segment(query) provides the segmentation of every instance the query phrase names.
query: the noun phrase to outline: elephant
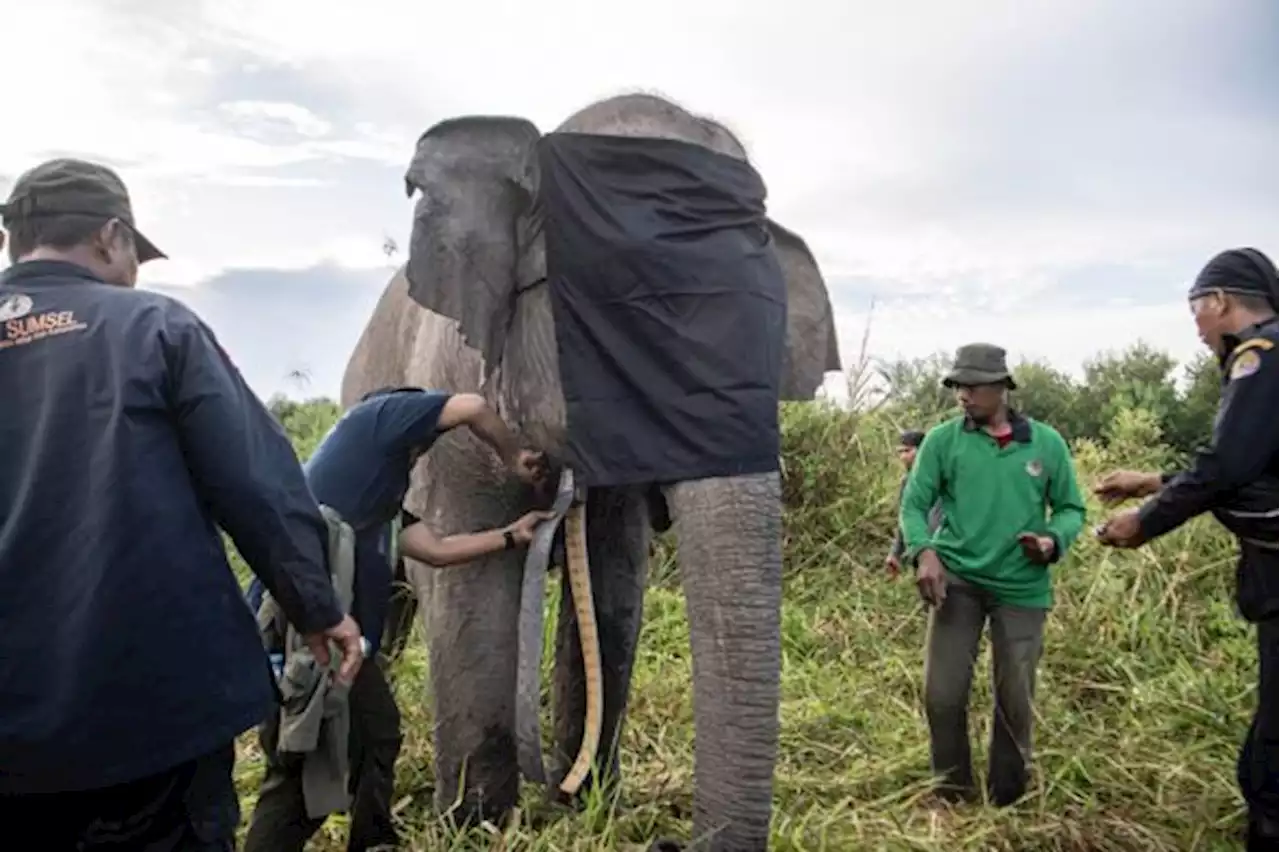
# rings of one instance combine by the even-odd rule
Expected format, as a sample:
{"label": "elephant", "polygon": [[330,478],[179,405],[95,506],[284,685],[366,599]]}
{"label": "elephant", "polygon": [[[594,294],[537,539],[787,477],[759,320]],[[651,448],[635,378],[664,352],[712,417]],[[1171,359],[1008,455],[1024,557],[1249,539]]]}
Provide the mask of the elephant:
{"label": "elephant", "polygon": [[[652,532],[673,526],[691,633],[695,722],[693,837],[699,848],[749,850],[768,846],[779,730],[781,566],[781,502],[779,473],[768,473],[589,489],[585,503],[585,530],[602,674],[601,755],[587,784],[612,785],[620,780],[619,748],[640,629]],[[417,195],[411,256],[386,285],[350,357],[341,387],[344,407],[376,387],[409,385],[484,395],[507,422],[551,459],[563,462],[566,414],[537,198],[539,169],[531,152],[542,134],[530,121],[512,116],[469,116],[444,120],[422,134],[406,177],[406,194]],[[521,555],[508,551],[445,571],[409,561],[404,570],[427,628],[435,726],[436,808],[467,820],[504,821],[517,801],[520,780],[513,731]],[[414,468],[404,508],[445,535],[504,525],[529,507],[530,491],[512,479],[487,447],[464,429],[443,434]],[[780,400],[812,400],[826,372],[841,369],[831,304],[819,265],[801,237],[769,219],[766,228],[786,285],[785,343],[781,356]],[[556,132],[679,140],[748,163],[744,145],[724,126],[654,94],[623,94],[592,103],[565,120]],[[577,622],[567,587],[556,630],[552,704],[553,755],[562,775],[583,740],[585,689]]]}

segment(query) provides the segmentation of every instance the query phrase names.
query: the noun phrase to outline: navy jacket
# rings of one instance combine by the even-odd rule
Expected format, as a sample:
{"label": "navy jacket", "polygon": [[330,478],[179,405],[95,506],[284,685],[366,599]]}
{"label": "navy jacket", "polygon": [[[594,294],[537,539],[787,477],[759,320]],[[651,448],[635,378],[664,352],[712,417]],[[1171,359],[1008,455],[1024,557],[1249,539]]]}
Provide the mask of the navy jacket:
{"label": "navy jacket", "polygon": [[336,624],[341,617],[327,573],[325,525],[286,435],[246,385],[207,327],[183,304],[160,294],[106,285],[84,268],[64,262],[40,261],[13,265],[0,278],[0,626],[0,794],[99,788],[154,774],[223,745],[264,718],[275,702],[270,670],[253,620],[226,558],[216,523],[224,530],[297,627],[307,633]]}
{"label": "navy jacket", "polygon": [[1241,558],[1237,567],[1237,605],[1245,620],[1256,623],[1277,617],[1277,571],[1278,459],[1276,439],[1280,404],[1280,338],[1275,318],[1226,338],[1227,354],[1218,360],[1222,376],[1221,394],[1211,442],[1196,453],[1189,469],[1165,477],[1162,490],[1142,507],[1140,517],[1141,529],[1148,540],[1165,534],[1207,510],[1241,542]]}

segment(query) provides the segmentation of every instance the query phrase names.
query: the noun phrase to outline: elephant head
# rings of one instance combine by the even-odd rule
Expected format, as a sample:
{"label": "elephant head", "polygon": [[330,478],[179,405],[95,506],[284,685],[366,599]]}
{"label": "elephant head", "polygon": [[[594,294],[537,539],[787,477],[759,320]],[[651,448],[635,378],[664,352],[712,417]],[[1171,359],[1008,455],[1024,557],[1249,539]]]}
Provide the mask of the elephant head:
{"label": "elephant head", "polygon": [[[482,383],[498,398],[514,421],[534,431],[542,447],[558,447],[565,415],[554,360],[556,356],[545,289],[537,287],[546,277],[542,211],[538,201],[539,173],[535,146],[542,133],[526,119],[506,117],[466,117],[443,121],[423,133],[405,178],[407,194],[418,194],[407,276],[409,295],[419,305],[458,322],[463,341],[480,354],[484,365]],[[784,351],[781,400],[812,399],[826,372],[841,370],[829,297],[818,266],[802,238],[769,219],[768,227],[787,280],[787,345]],[[599,102],[570,117],[557,131],[679,139],[746,161],[746,153],[739,141],[719,123],[692,115],[657,97],[630,95]]]}
{"label": "elephant head", "polygon": [[[565,405],[547,275],[543,210],[539,200],[538,128],[516,117],[467,117],[442,121],[421,135],[406,175],[406,192],[417,195],[408,267],[390,283],[352,357],[342,390],[346,405],[375,385],[404,382],[483,392],[504,417],[555,459],[565,445]],[[780,500],[777,474],[730,476],[666,484],[657,503],[606,497],[611,506],[638,507],[646,521],[669,515],[677,535],[694,655],[695,835],[708,835],[710,849],[764,849],[770,817],[776,749],[781,601]],[[840,370],[832,313],[823,278],[803,239],[770,220],[766,225],[787,285],[786,340],[783,356],[780,399],[811,399],[827,370]],[[695,144],[746,162],[743,145],[722,125],[648,94],[620,96],[581,109],[557,129],[568,133],[663,138]],[[410,500],[417,515],[459,501],[457,468],[431,455],[417,469]],[[601,637],[608,637],[612,612],[626,612],[628,644],[619,698],[605,697],[606,715],[621,715],[638,630],[637,600],[599,605]],[[435,605],[428,617],[449,620],[461,596],[485,594],[487,618],[515,620],[513,608],[495,600],[494,573],[483,593],[463,579],[448,579],[454,604]],[[600,515],[618,526],[601,548],[627,549],[632,562],[645,556],[646,538],[618,520],[632,509]],[[458,644],[467,624],[431,625],[433,677],[450,664],[436,642]],[[442,710],[457,722],[462,710]],[[596,584],[615,582],[606,571]]]}

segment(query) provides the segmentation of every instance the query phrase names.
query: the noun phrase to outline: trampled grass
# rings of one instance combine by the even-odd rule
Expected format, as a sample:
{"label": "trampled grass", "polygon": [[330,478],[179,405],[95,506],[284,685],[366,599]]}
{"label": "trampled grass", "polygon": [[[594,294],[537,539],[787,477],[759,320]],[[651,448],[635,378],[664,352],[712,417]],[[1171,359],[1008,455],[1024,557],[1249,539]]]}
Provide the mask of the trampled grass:
{"label": "trampled grass", "polygon": [[[881,566],[891,528],[898,473],[886,423],[796,406],[786,412],[785,487],[787,518],[780,756],[776,776],[773,848],[781,850],[1203,850],[1239,848],[1240,805],[1234,782],[1234,757],[1253,708],[1256,653],[1253,633],[1233,613],[1233,545],[1207,518],[1138,553],[1107,552],[1092,541],[1088,527],[1068,559],[1055,569],[1057,603],[1050,617],[1038,685],[1035,775],[1026,800],[1007,810],[978,805],[945,809],[930,804],[927,741],[920,690],[925,616],[910,580],[886,581]],[[662,545],[655,558],[623,747],[624,781],[617,801],[593,800],[577,815],[555,810],[530,785],[521,810],[505,832],[487,825],[464,835],[447,832],[432,814],[430,687],[421,627],[394,671],[406,736],[398,768],[398,814],[408,850],[643,850],[655,835],[686,837],[690,828],[693,736],[689,647],[682,592],[669,551]],[[1121,426],[1109,451],[1086,445],[1076,453],[1084,488],[1102,468],[1159,464],[1161,455],[1139,418]],[[989,651],[984,643],[975,678],[970,724],[980,773],[990,724]],[[239,776],[246,821],[261,771],[255,736],[244,736]],[[311,843],[315,850],[345,849],[345,820],[334,816]],[[1089,525],[1105,516],[1100,506],[1091,505]]]}

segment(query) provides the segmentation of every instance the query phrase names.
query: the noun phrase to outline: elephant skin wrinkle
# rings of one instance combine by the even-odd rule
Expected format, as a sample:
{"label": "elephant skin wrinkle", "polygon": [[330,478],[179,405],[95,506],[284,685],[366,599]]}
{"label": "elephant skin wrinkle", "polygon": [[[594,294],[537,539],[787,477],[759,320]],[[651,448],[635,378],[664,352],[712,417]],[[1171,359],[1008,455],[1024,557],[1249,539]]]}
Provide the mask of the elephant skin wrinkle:
{"label": "elephant skin wrinkle", "polygon": [[667,499],[673,511],[682,581],[686,596],[693,657],[695,736],[693,838],[708,837],[708,843],[690,848],[716,850],[766,849],[779,733],[781,566],[781,496],[779,475],[770,473],[746,477],[678,483],[667,488]]}

